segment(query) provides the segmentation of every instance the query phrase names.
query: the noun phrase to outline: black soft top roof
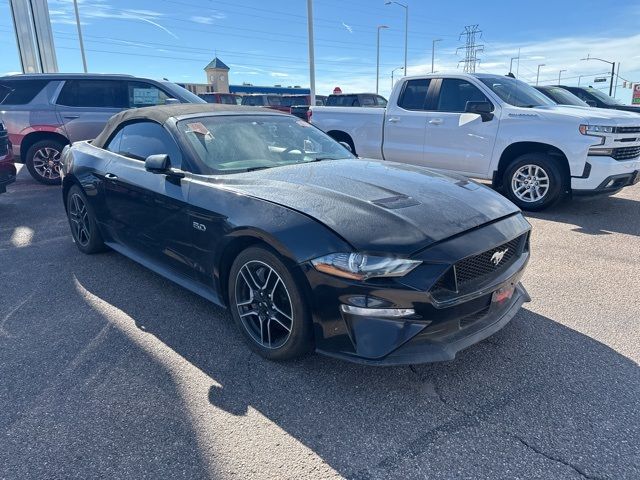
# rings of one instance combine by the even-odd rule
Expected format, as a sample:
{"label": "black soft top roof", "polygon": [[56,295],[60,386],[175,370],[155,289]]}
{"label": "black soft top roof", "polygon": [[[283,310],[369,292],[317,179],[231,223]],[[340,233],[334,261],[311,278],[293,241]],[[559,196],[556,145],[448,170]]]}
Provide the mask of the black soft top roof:
{"label": "black soft top roof", "polygon": [[125,110],[111,117],[100,134],[93,140],[92,145],[102,148],[120,124],[138,120],[149,120],[163,125],[168,119],[173,118],[186,117],[201,114],[217,115],[232,114],[256,114],[283,115],[283,113],[264,108],[222,104],[186,104],[180,104],[162,105],[149,107],[137,108]]}

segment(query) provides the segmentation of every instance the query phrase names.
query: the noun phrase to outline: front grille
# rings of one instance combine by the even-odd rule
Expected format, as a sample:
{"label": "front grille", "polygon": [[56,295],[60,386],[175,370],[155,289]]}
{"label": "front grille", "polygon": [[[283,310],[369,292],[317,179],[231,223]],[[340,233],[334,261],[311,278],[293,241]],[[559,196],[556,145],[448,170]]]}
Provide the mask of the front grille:
{"label": "front grille", "polygon": [[[526,246],[527,233],[510,241],[479,254],[462,259],[450,268],[431,289],[432,294],[437,295],[438,292],[449,291],[465,292],[490,279],[499,275],[513,265],[521,255]],[[497,262],[499,256],[503,257]]]}
{"label": "front grille", "polygon": [[612,156],[614,159],[619,161],[633,159],[640,156],[640,146],[634,146],[630,147],[626,147],[614,148],[613,151]]}
{"label": "front grille", "polygon": [[0,156],[3,156],[7,154],[9,142],[8,139],[8,134],[2,123],[0,123]]}
{"label": "front grille", "polygon": [[615,127],[614,132],[615,133],[640,133],[640,126],[636,126],[638,127]]}

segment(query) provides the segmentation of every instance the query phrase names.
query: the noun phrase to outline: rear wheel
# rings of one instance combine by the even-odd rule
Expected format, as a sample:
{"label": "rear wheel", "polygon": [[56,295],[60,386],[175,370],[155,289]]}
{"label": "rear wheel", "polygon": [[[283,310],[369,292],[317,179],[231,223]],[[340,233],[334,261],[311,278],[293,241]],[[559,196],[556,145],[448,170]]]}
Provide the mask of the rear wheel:
{"label": "rear wheel", "polygon": [[34,143],[28,150],[26,154],[25,161],[28,170],[34,179],[41,183],[48,185],[58,185],[61,181],[60,175],[61,163],[60,159],[64,145],[61,141],[53,139],[46,139]]}
{"label": "rear wheel", "polygon": [[98,229],[95,216],[81,188],[77,185],[73,185],[70,189],[67,195],[67,214],[73,238],[76,245],[80,251],[86,254],[91,254],[101,252],[107,249],[105,245]]}
{"label": "rear wheel", "polygon": [[536,211],[542,210],[552,205],[561,198],[563,190],[563,177],[556,160],[548,155],[539,153],[523,154],[514,160],[506,169],[503,179],[503,187],[508,198],[523,210]]}
{"label": "rear wheel", "polygon": [[250,247],[239,254],[231,268],[228,282],[229,302],[232,316],[251,348],[265,358],[273,360],[285,360],[301,356],[312,349],[312,327],[308,307],[291,272],[278,256],[265,248],[259,247]]}

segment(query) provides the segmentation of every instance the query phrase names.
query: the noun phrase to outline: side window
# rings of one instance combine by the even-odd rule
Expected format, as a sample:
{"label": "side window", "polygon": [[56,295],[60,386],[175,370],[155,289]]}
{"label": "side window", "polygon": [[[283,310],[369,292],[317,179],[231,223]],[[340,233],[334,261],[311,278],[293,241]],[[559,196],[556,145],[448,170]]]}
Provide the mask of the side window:
{"label": "side window", "polygon": [[120,145],[123,134],[123,131],[124,127],[121,127],[113,137],[109,141],[105,147],[105,149],[111,152],[115,153],[119,153],[120,151]]}
{"label": "side window", "polygon": [[427,95],[431,79],[416,79],[414,80],[408,80],[405,85],[398,101],[398,106],[407,110],[425,110],[426,108]]}
{"label": "side window", "polygon": [[[172,166],[180,168],[182,163],[182,157],[178,146],[168,132],[160,125],[156,123],[147,121],[128,124],[124,126],[121,131],[122,135],[119,144],[117,153],[124,156],[134,159],[144,161],[148,156],[156,154],[168,154],[171,161]],[[117,134],[112,141],[116,140]]]}
{"label": "side window", "polygon": [[438,100],[437,111],[448,112],[465,112],[467,102],[479,102],[488,101],[487,97],[475,86],[465,80],[457,79],[443,79]]}
{"label": "side window", "polygon": [[25,105],[32,101],[42,90],[49,82],[46,80],[8,80],[4,81],[0,81],[0,105]]}
{"label": "side window", "polygon": [[59,105],[75,107],[116,108],[128,108],[125,89],[125,82],[114,80],[66,80],[56,102]]}
{"label": "side window", "polygon": [[361,98],[361,105],[365,107],[375,106],[376,102],[373,96],[371,95],[363,95]]}
{"label": "side window", "polygon": [[153,85],[145,82],[139,82],[127,82],[128,86],[128,108],[135,108],[159,105],[164,105],[169,97],[164,91]]}
{"label": "side window", "polygon": [[377,105],[382,107],[386,107],[387,105],[387,101],[384,97],[377,95],[379,96],[376,96]]}

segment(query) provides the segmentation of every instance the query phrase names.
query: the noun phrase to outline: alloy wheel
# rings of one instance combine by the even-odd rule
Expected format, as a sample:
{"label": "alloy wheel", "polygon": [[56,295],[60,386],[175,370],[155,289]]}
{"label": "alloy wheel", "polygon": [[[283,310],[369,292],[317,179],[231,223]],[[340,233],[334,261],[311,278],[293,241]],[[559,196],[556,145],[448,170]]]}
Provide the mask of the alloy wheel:
{"label": "alloy wheel", "polygon": [[33,166],[35,171],[44,178],[52,180],[60,178],[60,172],[61,166],[60,157],[61,153],[58,149],[50,147],[43,147],[36,151],[33,157]]}
{"label": "alloy wheel", "polygon": [[285,345],[291,335],[293,327],[293,308],[290,295],[282,279],[274,269],[265,263],[254,260],[246,263],[240,268],[235,280],[235,298],[236,306],[241,322],[253,340],[262,347],[270,349],[277,349]]}
{"label": "alloy wheel", "polygon": [[531,203],[542,200],[548,193],[550,186],[550,179],[548,173],[540,166],[531,164],[527,164],[517,169],[512,176],[511,185],[513,194],[520,200],[524,202]]}
{"label": "alloy wheel", "polygon": [[69,216],[71,223],[75,240],[83,247],[88,245],[91,239],[88,213],[86,205],[82,197],[79,194],[73,193],[70,199],[69,206]]}

